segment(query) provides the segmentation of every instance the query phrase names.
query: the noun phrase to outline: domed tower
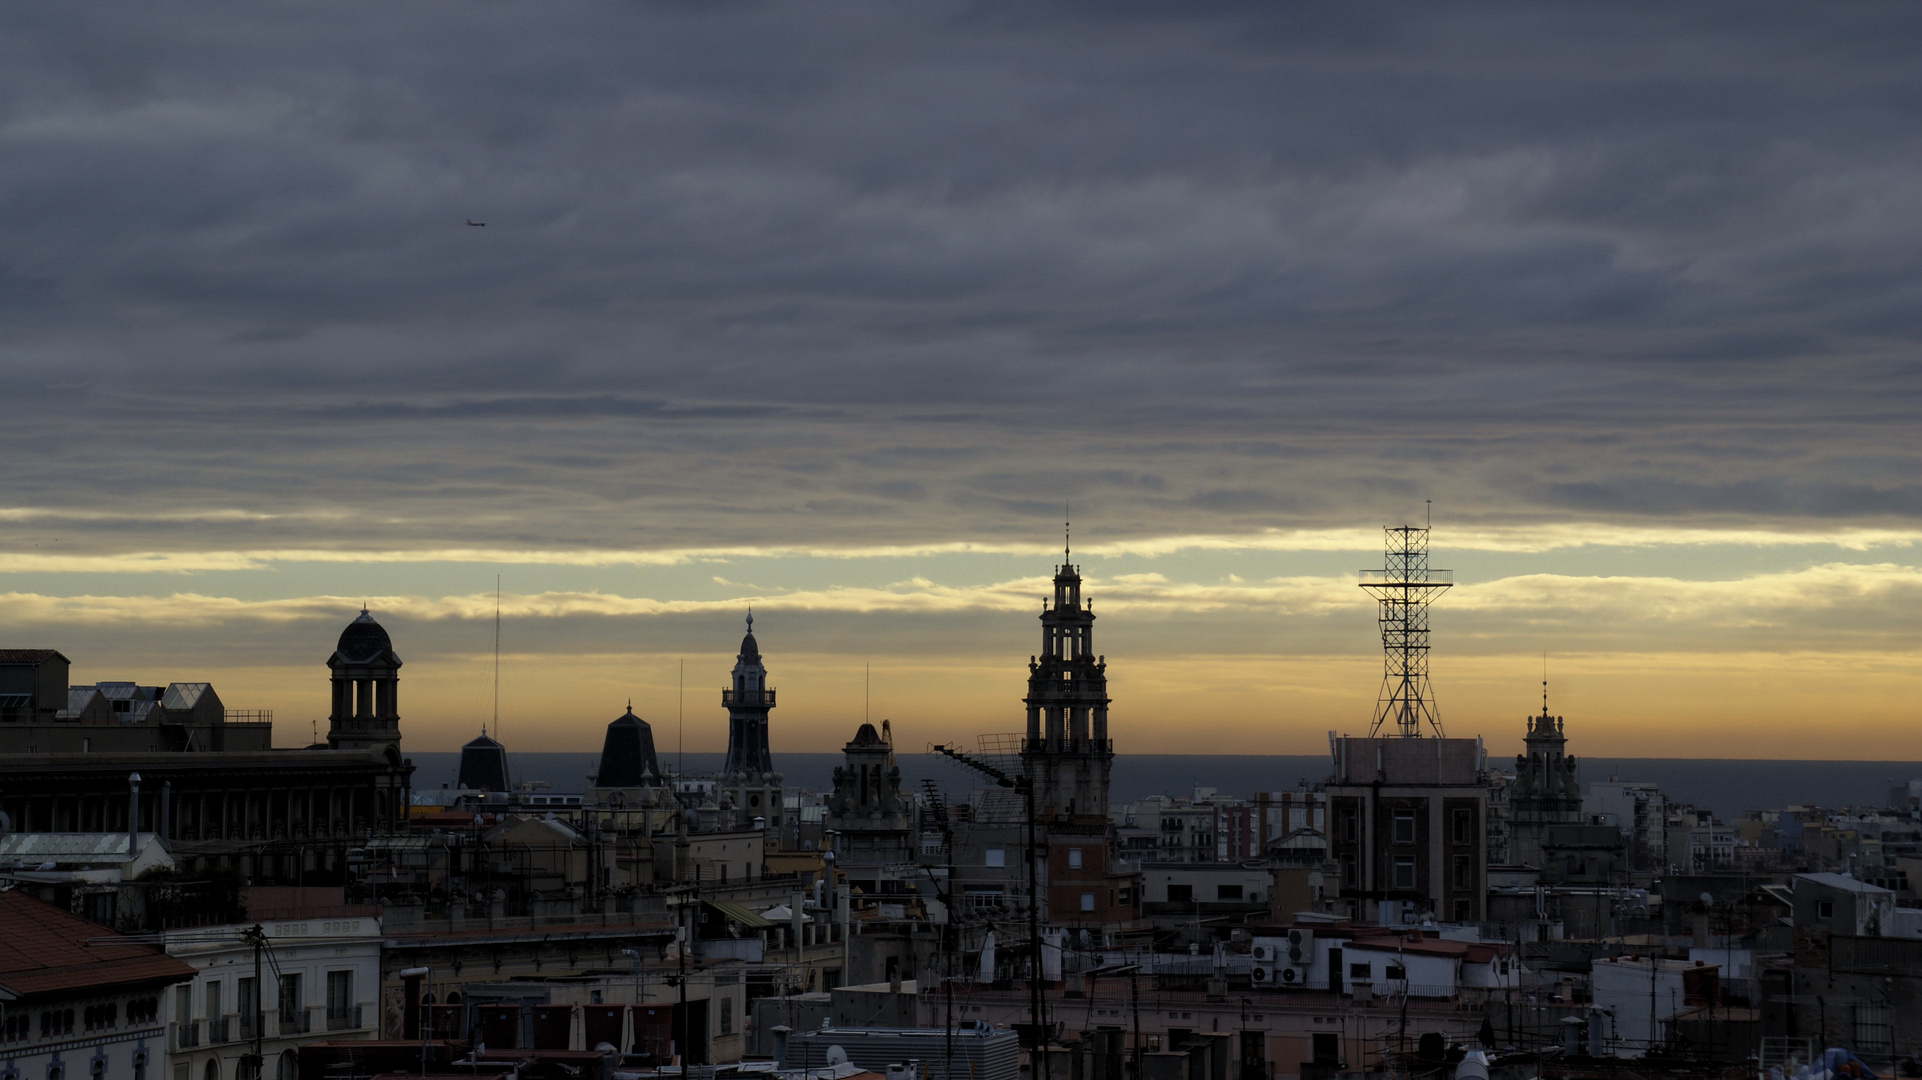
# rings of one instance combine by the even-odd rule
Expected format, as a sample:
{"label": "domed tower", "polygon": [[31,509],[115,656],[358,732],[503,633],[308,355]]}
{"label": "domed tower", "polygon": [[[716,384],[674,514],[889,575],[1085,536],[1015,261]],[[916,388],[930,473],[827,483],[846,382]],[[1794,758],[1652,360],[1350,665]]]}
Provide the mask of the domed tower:
{"label": "domed tower", "polygon": [[1107,821],[1109,782],[1113,753],[1107,727],[1109,699],[1106,688],[1105,657],[1096,656],[1092,641],[1093,611],[1080,598],[1082,579],[1064,547],[1064,560],[1054,577],[1052,602],[1045,602],[1040,618],[1043,634],[1041,655],[1031,658],[1029,687],[1026,698],[1027,728],[1023,748],[1024,767],[1034,783],[1037,820],[1079,820],[1098,825]]}
{"label": "domed tower", "polygon": [[762,818],[766,827],[778,826],[782,819],[782,775],[774,771],[769,746],[769,713],[776,703],[776,691],[767,685],[767,675],[753,630],[753,616],[751,612],[746,617],[747,628],[732,673],[732,686],[723,690],[723,704],[729,715],[728,751],[722,773],[722,791],[732,796],[733,826],[748,827],[755,818]]}
{"label": "domed tower", "polygon": [[900,774],[889,739],[879,734],[871,723],[862,723],[853,740],[844,745],[844,765],[833,770],[834,789],[827,802],[827,828],[835,839],[834,848],[841,865],[887,865],[911,861],[913,854],[913,824],[909,816],[910,801],[901,793]]}
{"label": "domed tower", "polygon": [[335,651],[326,663],[331,672],[332,710],[329,720],[328,744],[335,749],[397,749],[401,739],[397,706],[398,670],[402,665],[384,628],[363,608],[359,615],[341,634]]}

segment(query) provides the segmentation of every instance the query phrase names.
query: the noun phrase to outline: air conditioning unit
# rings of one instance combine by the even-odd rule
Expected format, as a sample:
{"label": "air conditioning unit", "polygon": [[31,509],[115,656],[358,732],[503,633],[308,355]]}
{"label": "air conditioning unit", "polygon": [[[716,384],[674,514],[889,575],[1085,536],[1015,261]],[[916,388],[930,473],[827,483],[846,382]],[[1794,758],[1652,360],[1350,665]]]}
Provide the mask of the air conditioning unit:
{"label": "air conditioning unit", "polygon": [[1305,968],[1313,963],[1315,956],[1314,933],[1310,930],[1294,929],[1289,932],[1286,947],[1278,959],[1285,958],[1286,963]]}
{"label": "air conditioning unit", "polygon": [[1258,964],[1252,968],[1251,977],[1252,984],[1258,987],[1280,985],[1280,981],[1277,976],[1277,969],[1271,966]]}
{"label": "air conditioning unit", "polygon": [[1272,985],[1288,988],[1306,988],[1308,980],[1308,968],[1304,966],[1284,965],[1274,969]]}
{"label": "air conditioning unit", "polygon": [[1251,956],[1255,964],[1259,965],[1275,963],[1283,951],[1283,944],[1279,939],[1267,938],[1257,938],[1252,941]]}

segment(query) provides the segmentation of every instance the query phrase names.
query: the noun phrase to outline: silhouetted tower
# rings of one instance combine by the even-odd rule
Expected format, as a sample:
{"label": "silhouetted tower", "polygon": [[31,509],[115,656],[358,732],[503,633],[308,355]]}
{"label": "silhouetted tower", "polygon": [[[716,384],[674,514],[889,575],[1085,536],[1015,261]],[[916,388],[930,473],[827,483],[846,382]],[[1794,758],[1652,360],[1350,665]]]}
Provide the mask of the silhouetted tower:
{"label": "silhouetted tower", "polygon": [[1529,718],[1524,753],[1516,758],[1516,777],[1509,789],[1511,860],[1545,869],[1549,825],[1578,824],[1582,821],[1582,799],[1576,773],[1577,759],[1566,754],[1566,740],[1561,717],[1549,715],[1546,683],[1544,679],[1542,713]]}
{"label": "silhouetted tower", "polygon": [[1385,657],[1385,673],[1369,737],[1381,736],[1384,726],[1393,724],[1392,733],[1407,738],[1422,737],[1424,722],[1436,738],[1444,737],[1429,680],[1429,606],[1438,594],[1452,585],[1452,571],[1429,569],[1428,527],[1385,527],[1384,569],[1362,571],[1361,587],[1379,601],[1381,630]]}
{"label": "silhouetted tower", "polygon": [[834,789],[827,801],[827,827],[833,839],[834,849],[841,865],[884,865],[909,862],[914,852],[913,820],[910,816],[910,800],[901,792],[901,779],[890,739],[879,733],[871,723],[863,723],[844,749],[844,764],[833,772]]}
{"label": "silhouetted tower", "polygon": [[729,712],[729,741],[722,779],[723,790],[729,797],[735,825],[745,826],[759,816],[767,827],[780,824],[782,811],[781,774],[774,771],[769,745],[769,713],[776,703],[776,691],[767,685],[767,675],[753,630],[753,617],[750,611],[746,619],[747,627],[732,673],[732,686],[723,691],[723,704]]}
{"label": "silhouetted tower", "polygon": [[397,704],[397,680],[402,661],[393,651],[391,641],[383,627],[363,608],[359,616],[344,629],[327,664],[331,673],[332,711],[329,720],[328,744],[334,749],[397,749],[400,738]]}
{"label": "silhouetted tower", "polygon": [[1053,580],[1053,596],[1042,609],[1042,654],[1031,658],[1029,687],[1026,698],[1027,728],[1023,746],[1023,766],[1035,786],[1036,815],[1040,821],[1083,819],[1092,822],[1106,822],[1113,748],[1108,735],[1105,658],[1095,655],[1092,638],[1093,611],[1081,598],[1082,580],[1064,544],[1064,559]]}

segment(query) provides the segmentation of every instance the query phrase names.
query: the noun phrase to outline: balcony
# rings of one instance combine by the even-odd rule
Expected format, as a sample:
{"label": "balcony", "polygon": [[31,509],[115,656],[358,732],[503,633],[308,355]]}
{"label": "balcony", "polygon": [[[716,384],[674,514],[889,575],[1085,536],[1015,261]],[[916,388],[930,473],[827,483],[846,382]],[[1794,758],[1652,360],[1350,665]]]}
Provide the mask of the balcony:
{"label": "balcony", "polygon": [[744,706],[767,706],[771,707],[776,705],[776,691],[772,687],[759,690],[752,690],[737,692],[731,689],[723,689],[723,706],[737,705]]}
{"label": "balcony", "polygon": [[305,1009],[295,1009],[290,1012],[283,1012],[277,1015],[276,1027],[278,1034],[283,1036],[308,1034],[312,1028],[310,1011]]}
{"label": "balcony", "polygon": [[348,1009],[341,1011],[330,1008],[327,1013],[326,1026],[328,1031],[356,1030],[362,1027],[362,1015],[364,1006],[356,1005]]}
{"label": "balcony", "polygon": [[172,1044],[175,1051],[194,1049],[201,1045],[201,1036],[200,1021],[177,1021],[172,1025],[173,1033]]}
{"label": "balcony", "polygon": [[233,1022],[233,1017],[228,1016],[207,1021],[207,1041],[209,1045],[216,1045],[232,1041],[231,1035],[236,1026]]}

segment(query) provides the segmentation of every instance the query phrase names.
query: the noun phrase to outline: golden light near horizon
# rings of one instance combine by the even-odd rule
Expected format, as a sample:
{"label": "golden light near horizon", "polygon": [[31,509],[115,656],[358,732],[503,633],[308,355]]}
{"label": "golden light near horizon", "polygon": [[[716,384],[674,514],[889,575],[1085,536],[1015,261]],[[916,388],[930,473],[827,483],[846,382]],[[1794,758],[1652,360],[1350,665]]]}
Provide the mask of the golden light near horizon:
{"label": "golden light near horizon", "polygon": [[[1881,652],[1875,627],[1901,615],[1921,582],[1911,537],[1691,539],[1683,544],[1522,545],[1512,536],[1469,535],[1478,548],[1453,548],[1445,526],[1435,533],[1436,560],[1467,567],[1434,612],[1433,684],[1448,733],[1483,737],[1496,755],[1519,743],[1523,716],[1537,708],[1544,651],[1548,656],[1553,711],[1569,717],[1577,752],[1597,756],[1849,758],[1870,741],[1889,754],[1922,756],[1922,740],[1903,719],[1922,679],[1901,656]],[[625,702],[694,751],[718,750],[726,740],[718,693],[750,605],[781,701],[772,733],[777,751],[833,751],[867,713],[891,719],[908,740],[944,741],[1019,727],[1036,599],[1059,556],[1013,547],[913,545],[878,550],[696,553],[655,560],[582,554],[559,571],[535,556],[506,568],[500,718],[510,745],[587,752]],[[1150,539],[1076,553],[1097,611],[1097,644],[1109,658],[1116,746],[1123,753],[1314,754],[1329,731],[1365,731],[1382,674],[1374,611],[1353,570],[1381,556],[1325,539],[1262,535],[1238,547],[1219,537]],[[371,576],[352,559],[281,563],[258,556],[217,579],[226,593],[99,592],[78,596],[15,592],[0,597],[12,622],[70,651],[77,678],[211,679],[229,703],[275,709],[281,744],[300,744],[326,719],[324,672],[288,661],[291,653],[323,658],[352,601],[276,590],[286,578]],[[368,598],[406,660],[403,712],[410,750],[452,750],[491,719],[493,594],[377,593]],[[403,564],[418,583],[469,579],[476,564],[427,558]],[[214,659],[243,634],[257,663]],[[166,624],[180,646],[156,649],[140,627]],[[178,574],[146,570],[118,578],[142,588]]]}

